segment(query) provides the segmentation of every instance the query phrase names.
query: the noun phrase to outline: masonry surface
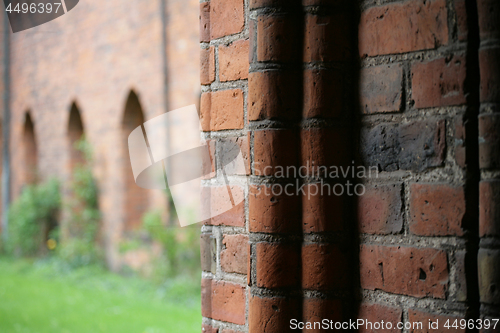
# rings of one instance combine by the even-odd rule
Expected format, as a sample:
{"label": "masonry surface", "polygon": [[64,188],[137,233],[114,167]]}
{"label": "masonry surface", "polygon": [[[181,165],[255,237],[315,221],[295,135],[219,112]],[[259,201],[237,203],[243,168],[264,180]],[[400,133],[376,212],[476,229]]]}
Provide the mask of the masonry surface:
{"label": "masonry surface", "polygon": [[[201,80],[202,85],[201,114],[205,139],[211,140],[216,167],[225,154],[219,148],[223,140],[238,140],[250,167],[243,173],[226,175],[219,169],[203,184],[227,191],[226,187],[244,194],[246,203],[205,223],[201,242],[203,277],[202,288],[203,332],[290,332],[290,319],[315,322],[324,318],[336,321],[354,318],[405,323],[454,320],[499,317],[498,268],[500,253],[498,240],[499,208],[499,86],[498,49],[500,45],[500,4],[493,0],[463,0],[347,1],[213,0],[200,2]],[[317,187],[337,184],[340,180],[312,174],[284,177],[276,172],[281,168],[312,166],[355,166],[376,167],[377,177],[346,179],[365,186],[366,192],[360,197],[317,195]],[[294,195],[262,190],[287,186],[306,188]],[[416,332],[420,330],[394,329],[390,332]],[[212,195],[211,206],[217,206],[217,194]]]}

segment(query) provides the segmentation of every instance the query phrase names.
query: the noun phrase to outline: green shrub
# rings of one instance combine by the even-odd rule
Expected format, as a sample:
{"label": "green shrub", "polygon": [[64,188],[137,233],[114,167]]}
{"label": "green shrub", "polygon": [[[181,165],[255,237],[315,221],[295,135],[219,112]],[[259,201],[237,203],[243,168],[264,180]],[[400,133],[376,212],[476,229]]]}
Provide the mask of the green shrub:
{"label": "green shrub", "polygon": [[24,188],[20,196],[11,206],[8,213],[9,229],[9,236],[5,243],[6,252],[10,254],[21,255],[34,255],[40,252],[44,247],[45,235],[56,225],[57,217],[61,201],[59,187],[59,183],[55,178],[40,184],[34,185],[30,185]]}
{"label": "green shrub", "polygon": [[157,241],[162,247],[163,251],[162,255],[155,264],[156,270],[154,279],[158,280],[180,276],[195,276],[199,275],[200,269],[200,256],[199,245],[200,227],[197,225],[183,228],[168,226],[162,221],[161,214],[157,211],[152,211],[147,213],[143,217],[143,226],[153,240]]}
{"label": "green shrub", "polygon": [[68,196],[66,196],[64,204],[66,212],[63,223],[65,238],[58,250],[58,253],[61,258],[72,266],[76,267],[98,262],[102,257],[96,242],[101,214],[98,207],[98,189],[90,167],[92,151],[88,142],[83,138],[76,142],[75,146],[83,155],[83,161],[74,168],[69,186],[70,192]]}

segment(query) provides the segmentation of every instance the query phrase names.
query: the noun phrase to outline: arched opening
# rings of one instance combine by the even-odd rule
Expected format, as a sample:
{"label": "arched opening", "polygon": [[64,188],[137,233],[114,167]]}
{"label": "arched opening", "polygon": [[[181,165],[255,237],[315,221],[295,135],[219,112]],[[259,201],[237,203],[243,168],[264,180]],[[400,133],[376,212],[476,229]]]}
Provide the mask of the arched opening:
{"label": "arched opening", "polygon": [[37,176],[38,154],[36,139],[35,134],[35,129],[33,121],[31,116],[28,111],[25,116],[23,134],[24,175],[24,184],[33,184],[37,182]]}
{"label": "arched opening", "polygon": [[122,121],[122,134],[123,159],[122,164],[123,168],[124,186],[124,231],[131,231],[141,228],[143,214],[147,211],[148,203],[148,191],[137,186],[133,176],[128,149],[128,136],[133,130],[144,123],[144,116],[140,101],[136,93],[131,91],[127,99],[124,113]]}
{"label": "arched opening", "polygon": [[70,173],[72,172],[76,166],[84,162],[84,157],[82,152],[77,146],[77,142],[82,139],[84,133],[84,129],[79,110],[75,102],[73,103],[70,110],[70,115],[68,125],[69,166]]}

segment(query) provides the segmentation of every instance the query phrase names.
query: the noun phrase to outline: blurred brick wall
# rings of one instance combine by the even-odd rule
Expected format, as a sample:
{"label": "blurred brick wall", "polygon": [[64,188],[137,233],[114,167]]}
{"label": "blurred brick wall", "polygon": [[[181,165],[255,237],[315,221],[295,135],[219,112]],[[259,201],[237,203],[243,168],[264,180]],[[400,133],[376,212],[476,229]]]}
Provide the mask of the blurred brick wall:
{"label": "blurred brick wall", "polygon": [[[133,184],[132,173],[125,174],[122,165],[130,163],[126,139],[122,134],[122,122],[127,99],[131,91],[136,92],[146,121],[171,109],[199,103],[199,53],[197,47],[198,34],[197,21],[197,1],[165,1],[166,12],[162,13],[160,0],[150,1],[82,1],[72,10],[65,15],[44,25],[11,35],[11,120],[12,192],[13,198],[18,196],[23,186],[23,173],[21,167],[24,163],[21,146],[25,114],[28,110],[33,120],[38,150],[38,171],[43,179],[56,175],[66,181],[69,176],[70,147],[68,143],[68,127],[71,104],[75,101],[80,111],[85,134],[92,145],[94,152],[93,170],[99,186],[99,203],[102,214],[103,241],[108,262],[117,270],[123,262],[118,250],[123,235],[124,222],[128,214],[125,195],[128,188],[125,184]],[[166,198],[160,191],[147,191],[148,208],[165,207]],[[167,48],[163,49],[162,36],[162,14],[166,20]],[[167,80],[164,75],[164,59],[169,70]],[[168,101],[164,99],[165,87]]]}
{"label": "blurred brick wall", "polygon": [[[498,193],[498,70],[497,61],[499,8],[496,1],[441,0],[363,1],[359,5],[348,1],[213,0],[200,2],[201,74],[202,92],[201,113],[204,136],[212,142],[217,166],[224,155],[221,142],[238,137],[251,165],[249,175],[229,178],[233,190],[245,193],[245,205],[209,220],[202,230],[202,308],[204,332],[288,332],[291,318],[305,321],[365,318],[374,321],[410,322],[440,319],[441,326],[447,319],[498,317],[498,246],[497,233],[499,197]],[[359,197],[311,195],[311,188],[320,181],[334,185],[333,180],[309,176],[297,180],[306,188],[300,195],[264,195],[259,189],[298,183],[295,177],[281,178],[276,172],[276,166],[352,165],[376,166],[379,177],[353,180],[365,184],[367,193]],[[205,186],[224,187],[224,177],[218,170]],[[212,205],[217,204],[217,192],[213,192]]]}

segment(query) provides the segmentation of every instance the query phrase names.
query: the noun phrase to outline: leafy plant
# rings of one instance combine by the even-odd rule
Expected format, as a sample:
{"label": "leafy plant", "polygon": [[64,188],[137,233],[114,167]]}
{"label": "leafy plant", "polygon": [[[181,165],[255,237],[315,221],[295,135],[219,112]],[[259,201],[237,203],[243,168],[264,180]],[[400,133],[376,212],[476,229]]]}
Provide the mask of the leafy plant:
{"label": "leafy plant", "polygon": [[24,188],[19,198],[14,202],[10,208],[8,216],[9,224],[9,237],[5,244],[6,252],[11,254],[20,255],[34,255],[43,250],[45,241],[48,234],[56,225],[57,217],[61,202],[59,187],[59,182],[55,179],[51,179],[41,184],[30,185]]}
{"label": "leafy plant", "polygon": [[101,214],[98,207],[98,192],[97,185],[93,176],[90,164],[91,160],[92,150],[89,143],[83,138],[75,143],[75,148],[81,152],[84,160],[74,168],[69,186],[70,192],[65,201],[65,215],[63,223],[64,227],[63,234],[62,245],[58,251],[59,256],[66,261],[72,266],[80,266],[100,261],[100,254],[96,242]]}

